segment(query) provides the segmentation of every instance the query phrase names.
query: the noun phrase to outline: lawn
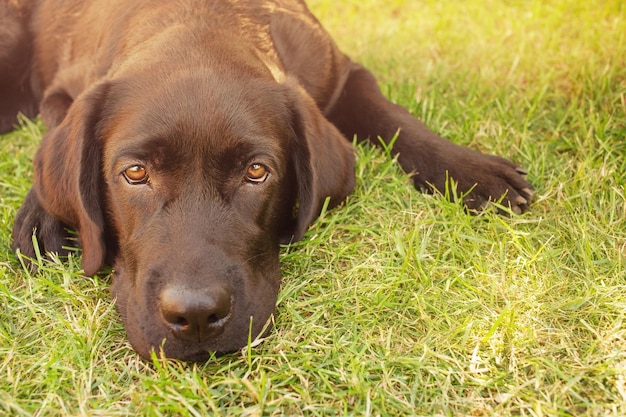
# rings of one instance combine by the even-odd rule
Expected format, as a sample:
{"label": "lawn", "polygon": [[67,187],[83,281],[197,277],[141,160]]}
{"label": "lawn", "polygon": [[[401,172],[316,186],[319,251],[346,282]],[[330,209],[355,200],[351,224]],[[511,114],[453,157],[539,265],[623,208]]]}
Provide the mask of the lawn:
{"label": "lawn", "polygon": [[324,214],[310,229],[303,241],[282,249],[283,285],[271,334],[258,346],[200,364],[139,359],[128,343],[108,291],[109,276],[82,277],[79,260],[45,263],[34,276],[25,271],[9,249],[12,220],[32,180],[31,162],[43,129],[39,121],[26,122],[0,140],[0,415],[171,416],[243,415],[604,416],[626,416],[626,27],[626,5],[622,1],[536,0],[309,0],[309,4],[346,53],[375,71],[388,98],[405,106],[437,132],[458,143],[511,159],[528,169],[537,195],[529,213],[508,218],[489,212],[474,217],[444,197],[421,194],[412,189],[408,178],[382,151],[359,146],[356,190],[344,205]]}

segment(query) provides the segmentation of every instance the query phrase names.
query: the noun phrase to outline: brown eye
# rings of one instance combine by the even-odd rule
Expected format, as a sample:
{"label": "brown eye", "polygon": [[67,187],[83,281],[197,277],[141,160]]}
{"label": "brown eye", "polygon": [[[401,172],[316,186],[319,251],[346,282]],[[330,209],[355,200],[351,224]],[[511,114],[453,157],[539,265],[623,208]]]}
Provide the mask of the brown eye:
{"label": "brown eye", "polygon": [[269,172],[266,166],[258,163],[252,163],[248,168],[245,177],[247,181],[252,183],[259,184],[265,182],[269,176]]}
{"label": "brown eye", "polygon": [[134,165],[124,170],[123,174],[128,183],[132,185],[136,185],[145,184],[149,182],[149,177],[147,171],[145,167],[141,165]]}

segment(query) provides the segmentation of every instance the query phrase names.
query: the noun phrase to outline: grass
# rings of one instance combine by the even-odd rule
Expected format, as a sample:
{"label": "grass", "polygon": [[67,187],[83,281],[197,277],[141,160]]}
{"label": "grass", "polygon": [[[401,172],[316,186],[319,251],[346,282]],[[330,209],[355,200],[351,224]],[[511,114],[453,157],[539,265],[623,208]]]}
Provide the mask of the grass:
{"label": "grass", "polygon": [[303,241],[282,250],[284,282],[271,335],[257,348],[194,365],[162,360],[143,361],[131,350],[108,293],[109,276],[82,277],[78,261],[46,263],[38,275],[30,276],[15,259],[9,248],[12,219],[31,183],[31,161],[43,127],[35,120],[0,138],[0,415],[149,415],[360,415],[585,416],[626,415],[626,62],[626,6],[620,1],[532,0],[528,1],[378,0],[310,0],[311,7],[349,55],[374,70],[389,98],[406,106],[433,129],[455,141],[483,151],[503,155],[528,168],[537,197],[530,213],[506,219],[491,213],[468,217],[460,206],[438,196],[426,196],[413,191],[406,176],[382,152],[366,147],[358,148],[357,189],[344,206],[328,212],[313,226]]}

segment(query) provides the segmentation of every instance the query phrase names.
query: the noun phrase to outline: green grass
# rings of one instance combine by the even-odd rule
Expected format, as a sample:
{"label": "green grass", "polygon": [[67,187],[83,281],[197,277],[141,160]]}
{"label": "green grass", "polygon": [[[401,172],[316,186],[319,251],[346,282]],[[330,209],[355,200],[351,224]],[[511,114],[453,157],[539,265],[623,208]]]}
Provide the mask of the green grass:
{"label": "green grass", "polygon": [[626,26],[626,5],[620,0],[583,2],[575,0],[486,1],[420,0],[310,0],[309,4],[348,54],[375,71],[387,96],[407,107],[435,130],[459,143],[507,157],[528,168],[537,196],[530,213],[506,219],[490,213],[469,217],[458,204],[414,192],[406,176],[381,152],[367,147],[359,148],[357,189],[345,205],[325,214],[311,229],[303,241],[281,251],[284,280],[272,333],[258,348],[196,364],[139,360],[128,344],[108,292],[109,276],[87,278],[80,275],[78,261],[47,263],[36,276],[24,271],[9,249],[13,217],[31,182],[31,164],[42,126],[28,122],[0,140],[0,415],[252,415],[460,415],[585,416],[626,415]]}

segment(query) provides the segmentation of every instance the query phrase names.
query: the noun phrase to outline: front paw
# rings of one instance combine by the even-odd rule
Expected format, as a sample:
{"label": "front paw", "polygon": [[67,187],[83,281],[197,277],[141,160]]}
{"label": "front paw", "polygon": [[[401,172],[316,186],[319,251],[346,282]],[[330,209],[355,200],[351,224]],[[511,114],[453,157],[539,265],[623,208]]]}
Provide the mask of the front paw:
{"label": "front paw", "polygon": [[496,202],[509,209],[516,214],[520,214],[528,210],[533,199],[534,194],[532,185],[526,179],[527,171],[501,158],[491,156],[491,160],[486,160],[479,166],[474,168],[468,180],[464,181],[465,187],[472,183],[470,190],[464,197],[464,203],[470,210],[481,210]]}
{"label": "front paw", "polygon": [[[44,210],[40,203],[34,190],[32,188],[27,195],[21,207],[17,213],[12,233],[12,248],[16,253],[18,252],[25,256],[27,261],[31,267],[29,259],[35,259],[40,255],[51,253],[55,253],[61,256],[66,256],[69,252],[67,247],[75,245],[65,225],[60,221]],[[37,239],[32,239],[34,234]]]}
{"label": "front paw", "polygon": [[417,188],[434,188],[446,195],[462,197],[465,205],[471,210],[481,210],[493,203],[498,203],[502,206],[510,209],[513,213],[520,214],[528,209],[533,198],[533,187],[526,179],[527,171],[504,158],[485,154],[464,148],[463,150],[452,159],[438,172],[429,179],[422,178],[419,174],[413,177]]}

